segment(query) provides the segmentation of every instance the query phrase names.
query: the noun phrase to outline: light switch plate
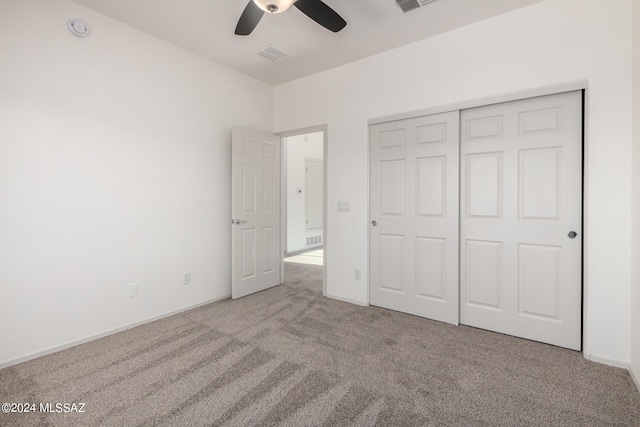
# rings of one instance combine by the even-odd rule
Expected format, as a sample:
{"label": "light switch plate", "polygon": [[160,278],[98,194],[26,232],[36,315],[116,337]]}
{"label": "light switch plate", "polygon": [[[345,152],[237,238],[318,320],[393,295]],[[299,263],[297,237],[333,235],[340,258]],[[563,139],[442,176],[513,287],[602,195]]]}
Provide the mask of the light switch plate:
{"label": "light switch plate", "polygon": [[337,211],[340,212],[350,212],[350,202],[346,201],[338,201],[337,207]]}

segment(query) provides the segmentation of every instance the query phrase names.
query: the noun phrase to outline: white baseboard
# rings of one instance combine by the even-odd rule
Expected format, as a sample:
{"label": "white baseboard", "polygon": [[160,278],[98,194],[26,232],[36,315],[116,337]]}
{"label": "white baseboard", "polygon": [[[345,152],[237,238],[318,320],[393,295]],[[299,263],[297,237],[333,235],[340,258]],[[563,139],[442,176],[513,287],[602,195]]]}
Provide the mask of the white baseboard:
{"label": "white baseboard", "polygon": [[75,340],[34,352],[9,360],[0,362],[0,369],[1,369],[47,355],[107,336],[129,329],[158,320],[196,308],[222,300],[230,298],[231,294],[230,294],[195,304],[183,307],[137,321],[95,334]]}
{"label": "white baseboard", "polygon": [[640,377],[639,373],[634,370],[632,365],[630,365],[629,368],[629,372],[639,392],[640,392]]}
{"label": "white baseboard", "polygon": [[625,369],[630,370],[630,366],[628,362],[618,360],[600,356],[589,353],[584,352],[583,354],[586,359],[594,362]]}
{"label": "white baseboard", "polygon": [[361,301],[348,298],[341,297],[327,293],[325,293],[324,296],[333,299],[361,306],[368,306],[370,305],[366,302]]}

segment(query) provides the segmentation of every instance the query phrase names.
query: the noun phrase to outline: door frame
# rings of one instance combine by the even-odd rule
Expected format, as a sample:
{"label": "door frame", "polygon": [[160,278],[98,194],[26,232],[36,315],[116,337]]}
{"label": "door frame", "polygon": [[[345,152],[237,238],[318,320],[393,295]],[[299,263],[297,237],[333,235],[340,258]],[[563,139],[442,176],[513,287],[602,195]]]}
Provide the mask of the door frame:
{"label": "door frame", "polygon": [[328,162],[328,126],[325,124],[274,133],[280,138],[281,152],[281,233],[280,276],[284,282],[284,261],[286,249],[287,229],[287,190],[286,145],[285,138],[318,132],[323,132],[323,228],[322,232],[323,252],[323,274],[322,295],[327,296],[327,240],[328,206],[327,202]]}
{"label": "door frame", "polygon": [[[589,197],[589,128],[588,124],[589,112],[589,80],[579,80],[502,94],[422,109],[391,115],[376,117],[369,119],[367,125],[367,195],[370,195],[370,158],[371,154],[369,130],[372,125],[422,116],[462,110],[496,104],[574,91],[583,91],[582,102],[582,180],[582,267],[581,271],[582,285],[582,313],[581,352],[586,359],[592,360],[587,333],[589,321],[588,303],[589,271],[589,232],[588,228],[589,214],[587,209]],[[370,238],[367,232],[367,272],[371,267],[369,256]],[[370,305],[370,275],[367,273],[367,305]],[[367,203],[367,228],[371,220],[371,215],[369,203]]]}

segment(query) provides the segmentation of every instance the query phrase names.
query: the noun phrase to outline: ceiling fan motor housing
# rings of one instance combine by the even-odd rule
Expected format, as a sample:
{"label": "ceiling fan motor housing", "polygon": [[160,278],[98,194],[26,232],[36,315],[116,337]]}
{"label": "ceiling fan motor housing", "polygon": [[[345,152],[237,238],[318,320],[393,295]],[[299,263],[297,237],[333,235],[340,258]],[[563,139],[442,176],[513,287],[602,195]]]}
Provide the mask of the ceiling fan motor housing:
{"label": "ceiling fan motor housing", "polygon": [[239,20],[235,30],[236,35],[246,36],[251,34],[263,16],[265,12],[272,14],[284,12],[293,5],[301,12],[314,21],[329,30],[335,32],[342,30],[346,26],[346,22],[341,16],[328,6],[321,0],[249,0]]}
{"label": "ceiling fan motor housing", "polygon": [[283,12],[289,8],[294,2],[294,0],[253,0],[258,7],[266,12],[271,13],[279,13]]}

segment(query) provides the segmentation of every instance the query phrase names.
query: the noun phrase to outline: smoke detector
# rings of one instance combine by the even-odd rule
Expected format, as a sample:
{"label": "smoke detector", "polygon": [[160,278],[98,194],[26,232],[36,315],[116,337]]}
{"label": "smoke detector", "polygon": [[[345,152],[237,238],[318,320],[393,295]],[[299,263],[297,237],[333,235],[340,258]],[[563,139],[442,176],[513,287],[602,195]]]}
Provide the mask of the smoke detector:
{"label": "smoke detector", "polygon": [[79,37],[85,37],[89,34],[89,30],[86,24],[83,20],[79,19],[71,19],[67,22],[67,26],[71,33]]}

